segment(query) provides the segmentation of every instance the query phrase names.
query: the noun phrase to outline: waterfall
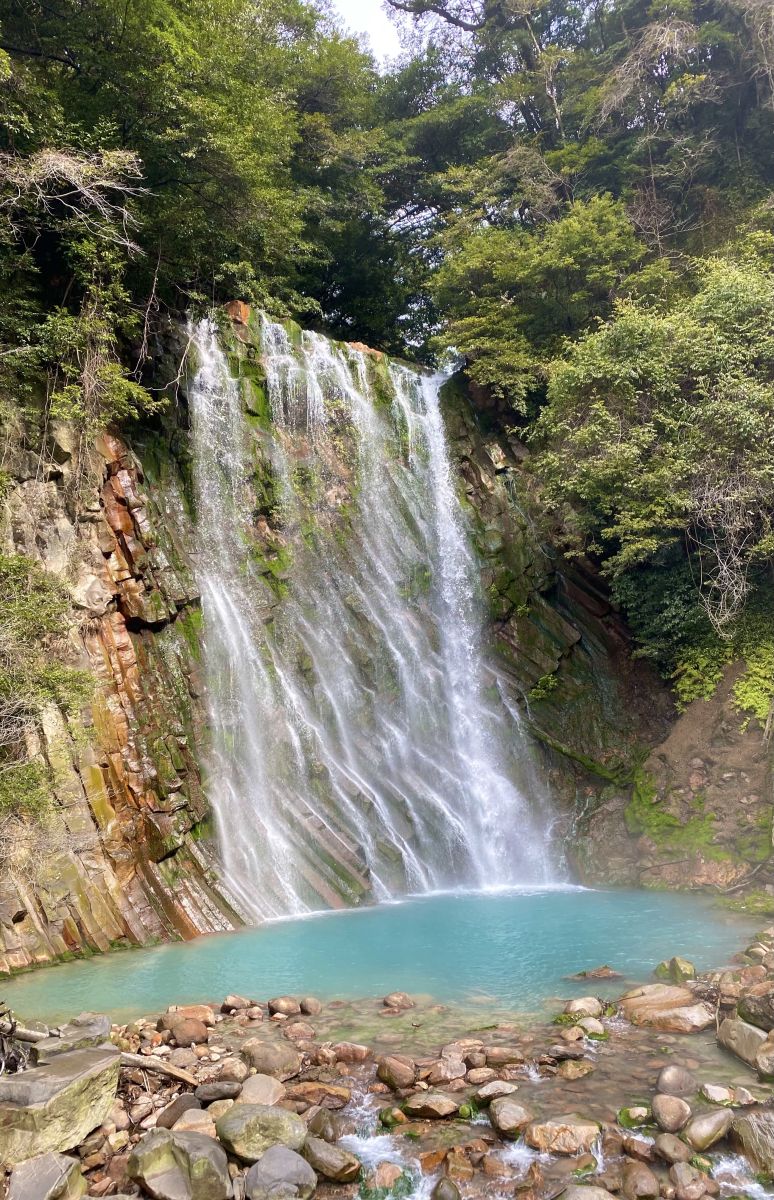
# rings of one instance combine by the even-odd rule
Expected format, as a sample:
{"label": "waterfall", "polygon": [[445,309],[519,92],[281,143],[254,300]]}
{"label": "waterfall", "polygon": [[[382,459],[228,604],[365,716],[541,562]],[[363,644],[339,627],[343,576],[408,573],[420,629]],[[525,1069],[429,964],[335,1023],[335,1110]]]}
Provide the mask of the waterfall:
{"label": "waterfall", "polygon": [[207,780],[226,878],[252,916],[262,918],[414,892],[543,883],[549,872],[538,798],[526,796],[530,777],[524,734],[501,701],[483,651],[478,576],[446,443],[439,395],[443,381],[309,332],[298,336],[263,319],[261,364],[247,384],[234,376],[213,324],[203,320],[193,331],[197,367],[190,389],[199,573],[204,621],[203,650],[211,736]]}

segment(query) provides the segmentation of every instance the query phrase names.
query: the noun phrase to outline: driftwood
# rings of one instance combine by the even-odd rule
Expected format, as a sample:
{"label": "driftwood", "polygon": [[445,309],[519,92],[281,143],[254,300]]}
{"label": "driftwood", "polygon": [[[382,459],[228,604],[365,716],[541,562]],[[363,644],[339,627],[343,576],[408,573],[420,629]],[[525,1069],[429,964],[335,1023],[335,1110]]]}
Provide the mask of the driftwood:
{"label": "driftwood", "polygon": [[165,1062],[158,1057],[141,1055],[121,1051],[120,1058],[121,1066],[136,1069],[148,1070],[166,1076],[194,1087],[198,1086],[198,1080],[188,1072]]}
{"label": "driftwood", "polygon": [[27,1027],[7,1018],[0,1021],[0,1036],[11,1036],[20,1041],[30,1043],[34,1043],[45,1039],[50,1036],[49,1030],[43,1030]]}

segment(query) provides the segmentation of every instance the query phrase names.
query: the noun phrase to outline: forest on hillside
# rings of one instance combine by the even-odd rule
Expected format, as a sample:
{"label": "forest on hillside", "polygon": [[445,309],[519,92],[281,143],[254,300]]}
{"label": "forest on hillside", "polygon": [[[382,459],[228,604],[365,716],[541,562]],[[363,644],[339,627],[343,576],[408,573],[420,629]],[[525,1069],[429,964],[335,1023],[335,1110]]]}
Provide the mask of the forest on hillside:
{"label": "forest on hillside", "polygon": [[[558,545],[597,563],[631,624],[640,648],[674,684],[680,702],[711,693],[727,661],[747,659],[739,705],[766,723],[774,687],[774,14],[770,0],[387,0],[411,47],[386,70],[339,28],[325,4],[288,0],[4,0],[0,14],[0,396],[7,439],[34,413],[68,418],[88,437],[104,425],[152,417],[162,402],[151,384],[154,337],[167,320],[235,298],[424,363],[454,347],[472,383],[497,401],[502,421],[530,444],[532,482]],[[29,688],[49,687],[32,650],[39,636],[20,620],[3,649],[6,691],[17,687],[22,658]],[[20,591],[7,563],[0,583],[12,598]]]}

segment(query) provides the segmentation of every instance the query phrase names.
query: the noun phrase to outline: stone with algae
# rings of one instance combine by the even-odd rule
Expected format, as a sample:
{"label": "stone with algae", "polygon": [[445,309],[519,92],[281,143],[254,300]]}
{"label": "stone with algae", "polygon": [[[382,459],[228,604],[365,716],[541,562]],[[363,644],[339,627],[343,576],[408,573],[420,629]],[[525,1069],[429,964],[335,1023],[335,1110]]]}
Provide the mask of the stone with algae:
{"label": "stone with algae", "polygon": [[128,1174],[155,1200],[231,1200],[233,1192],[226,1153],[215,1139],[204,1134],[156,1129],[146,1134],[136,1146],[129,1157],[127,1167]]}

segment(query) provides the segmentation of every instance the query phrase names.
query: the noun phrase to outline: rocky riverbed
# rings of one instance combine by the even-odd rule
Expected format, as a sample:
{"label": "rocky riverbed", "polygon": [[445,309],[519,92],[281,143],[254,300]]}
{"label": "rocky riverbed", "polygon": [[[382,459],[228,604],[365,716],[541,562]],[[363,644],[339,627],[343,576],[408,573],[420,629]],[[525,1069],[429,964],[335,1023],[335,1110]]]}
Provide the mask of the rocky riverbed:
{"label": "rocky riverbed", "polygon": [[533,1200],[656,1200],[701,1200],[706,1196],[774,1196],[774,1001],[774,928],[765,931],[730,970],[695,977],[691,965],[677,958],[658,967],[659,980],[628,990],[612,1002],[596,997],[592,971],[588,995],[560,1005],[553,1020],[530,1025],[516,1018],[482,1026],[443,1006],[401,993],[358,1004],[280,995],[264,1002],[234,994],[216,1003],[172,1007],[161,1015],[118,1026],[102,1015],[84,1013],[59,1029],[6,1017],[2,1047],[9,1071],[0,1077],[0,1158],[6,1165],[3,1194],[11,1200],[73,1200],[84,1195],[182,1200],[270,1200],[275,1197],[329,1200],[467,1200],[494,1194]]}

